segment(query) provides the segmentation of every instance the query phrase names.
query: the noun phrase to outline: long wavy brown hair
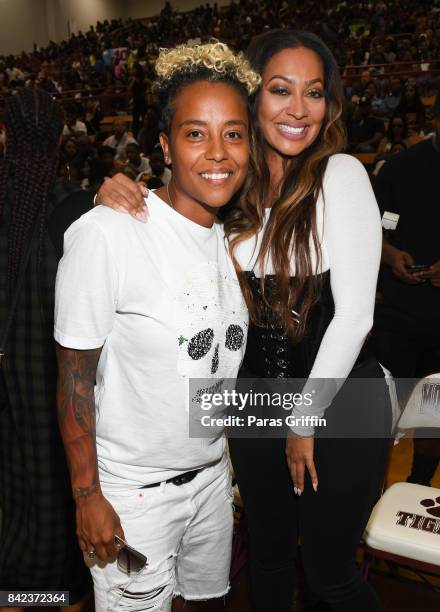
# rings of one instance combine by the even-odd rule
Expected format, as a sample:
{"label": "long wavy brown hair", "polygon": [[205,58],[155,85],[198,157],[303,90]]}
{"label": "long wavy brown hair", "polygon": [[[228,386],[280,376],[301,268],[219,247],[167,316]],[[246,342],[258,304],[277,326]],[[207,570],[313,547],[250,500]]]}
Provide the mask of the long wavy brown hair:
{"label": "long wavy brown hair", "polygon": [[[261,74],[272,57],[283,49],[309,48],[321,58],[324,72],[324,91],[326,102],[325,117],[320,131],[314,142],[299,155],[284,159],[284,177],[264,231],[256,265],[264,269],[264,263],[271,259],[275,274],[274,288],[271,292],[265,291],[264,275],[260,283],[263,300],[254,301],[248,277],[241,269],[236,258],[237,247],[243,242],[256,236],[263,226],[266,206],[271,193],[271,177],[265,156],[266,144],[258,125],[259,95],[258,91],[250,100],[252,121],[255,133],[248,178],[237,207],[231,211],[225,223],[225,229],[230,245],[230,249],[252,320],[258,325],[267,319],[268,310],[283,329],[296,343],[304,335],[309,311],[319,296],[320,285],[318,272],[320,266],[321,256],[316,217],[316,204],[323,187],[323,180],[329,157],[344,149],[346,143],[345,130],[341,117],[343,109],[343,89],[337,65],[331,52],[319,37],[309,32],[281,29],[263,33],[252,40],[246,54],[253,68]],[[312,262],[311,243],[316,253],[316,267]],[[291,259],[295,262],[295,277],[291,277]],[[293,309],[299,314],[299,323],[292,313]]]}

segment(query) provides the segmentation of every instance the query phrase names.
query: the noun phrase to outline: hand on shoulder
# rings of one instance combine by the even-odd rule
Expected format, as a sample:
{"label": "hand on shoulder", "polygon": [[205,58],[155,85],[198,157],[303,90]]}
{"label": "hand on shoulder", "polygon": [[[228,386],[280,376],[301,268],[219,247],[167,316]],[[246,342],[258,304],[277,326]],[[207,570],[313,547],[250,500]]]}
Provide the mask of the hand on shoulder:
{"label": "hand on shoulder", "polygon": [[135,182],[122,173],[117,173],[111,178],[106,179],[100,188],[96,196],[95,205],[104,205],[121,212],[127,212],[136,219],[146,223],[148,218],[148,210],[144,200],[148,195],[148,188],[141,182]]}

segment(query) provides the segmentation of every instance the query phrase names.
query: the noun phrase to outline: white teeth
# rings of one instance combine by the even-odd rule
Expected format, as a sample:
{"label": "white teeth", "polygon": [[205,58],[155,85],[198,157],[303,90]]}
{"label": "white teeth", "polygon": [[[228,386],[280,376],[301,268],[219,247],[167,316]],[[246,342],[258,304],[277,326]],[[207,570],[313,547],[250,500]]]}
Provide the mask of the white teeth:
{"label": "white teeth", "polygon": [[220,180],[228,178],[228,177],[230,173],[202,173],[201,176],[206,179],[209,180]]}
{"label": "white teeth", "polygon": [[283,124],[277,124],[278,128],[279,129],[287,133],[294,134],[302,134],[305,130],[305,126],[298,128],[290,126]]}

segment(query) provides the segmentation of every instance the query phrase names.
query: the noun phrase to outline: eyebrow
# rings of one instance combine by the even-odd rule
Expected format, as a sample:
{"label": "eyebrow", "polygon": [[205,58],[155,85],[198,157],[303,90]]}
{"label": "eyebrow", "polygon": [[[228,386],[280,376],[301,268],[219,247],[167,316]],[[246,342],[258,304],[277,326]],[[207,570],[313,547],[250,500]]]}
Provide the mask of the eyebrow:
{"label": "eyebrow", "polygon": [[[294,84],[294,79],[280,75],[275,75],[266,83],[269,84],[272,80],[276,79],[280,79],[287,82],[291,84]],[[323,81],[319,76],[318,78],[312,79],[308,81],[306,81],[306,86],[310,86],[314,84],[320,82],[323,86]]]}
{"label": "eyebrow", "polygon": [[[178,127],[179,127],[187,125],[196,125],[205,126],[209,124],[207,122],[196,119],[189,119],[179,123]],[[247,123],[244,121],[240,119],[233,119],[228,121],[223,125],[227,126],[232,125],[242,125],[246,127]]]}

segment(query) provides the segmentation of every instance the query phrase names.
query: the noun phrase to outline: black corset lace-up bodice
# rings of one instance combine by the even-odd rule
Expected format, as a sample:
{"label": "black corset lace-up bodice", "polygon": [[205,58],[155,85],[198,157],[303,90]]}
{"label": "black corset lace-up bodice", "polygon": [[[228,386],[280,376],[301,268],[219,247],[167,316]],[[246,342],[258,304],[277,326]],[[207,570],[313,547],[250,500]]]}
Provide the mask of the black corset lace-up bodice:
{"label": "black corset lace-up bodice", "polygon": [[[275,322],[269,311],[262,325],[256,325],[250,321],[246,351],[240,375],[273,378],[307,378],[311,370],[323,337],[328,326],[334,315],[334,303],[330,283],[330,269],[320,275],[321,288],[319,300],[314,304],[309,312],[306,333],[299,343],[295,344],[291,340]],[[252,291],[254,300],[262,301],[260,279],[252,272],[246,272]],[[275,275],[266,275],[264,281],[267,295],[274,289]],[[365,344],[355,366],[365,361],[367,357],[367,350]],[[296,313],[292,311],[292,316],[297,317]]]}

